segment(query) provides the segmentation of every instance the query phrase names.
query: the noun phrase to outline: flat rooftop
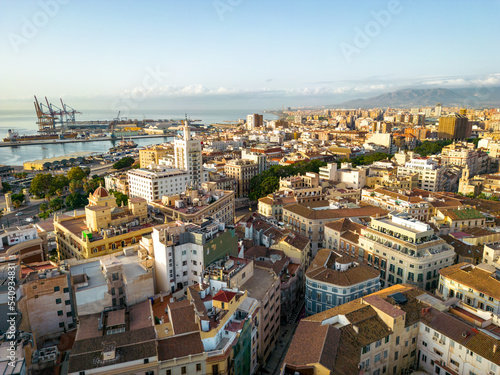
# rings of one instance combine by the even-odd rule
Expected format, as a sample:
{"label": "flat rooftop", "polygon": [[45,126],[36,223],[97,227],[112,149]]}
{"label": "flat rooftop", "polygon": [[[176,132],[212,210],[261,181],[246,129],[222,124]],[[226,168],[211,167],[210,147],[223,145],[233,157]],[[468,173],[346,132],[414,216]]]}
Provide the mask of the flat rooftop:
{"label": "flat rooftop", "polygon": [[264,269],[255,267],[254,271],[254,275],[246,282],[241,286],[240,290],[246,290],[249,296],[253,298],[258,300],[262,300],[265,295],[269,290],[271,286],[275,281],[274,274],[266,269]]}

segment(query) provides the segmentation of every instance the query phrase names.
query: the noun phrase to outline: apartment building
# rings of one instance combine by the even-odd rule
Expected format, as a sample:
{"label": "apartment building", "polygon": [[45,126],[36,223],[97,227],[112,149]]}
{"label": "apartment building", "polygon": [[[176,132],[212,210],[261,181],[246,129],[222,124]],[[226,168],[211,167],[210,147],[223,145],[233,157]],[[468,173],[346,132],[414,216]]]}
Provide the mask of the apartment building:
{"label": "apartment building", "polygon": [[129,195],[129,191],[128,178],[126,173],[116,173],[114,174],[104,175],[105,187],[108,191],[111,190],[117,191],[125,195]]}
{"label": "apartment building", "polygon": [[[500,314],[500,282],[498,274],[498,269],[492,264],[483,263],[478,265],[462,262],[440,270],[440,275],[439,286],[436,294],[444,299],[457,298],[468,306],[494,315],[498,317]],[[498,248],[497,244],[494,248]]]}
{"label": "apartment building", "polygon": [[21,269],[22,277],[19,283],[17,306],[22,315],[20,330],[32,333],[38,345],[42,344],[45,340],[56,339],[67,330],[75,328],[77,316],[70,274],[67,266],[59,266],[51,261],[33,263]]}
{"label": "apartment building", "polygon": [[247,130],[252,130],[256,128],[259,128],[263,126],[263,115],[255,114],[249,114],[248,116],[247,114],[247,119],[246,124]]}
{"label": "apartment building", "polygon": [[185,191],[190,185],[190,174],[186,171],[175,169],[165,169],[161,171],[157,171],[142,169],[134,169],[127,172],[129,191],[130,197],[137,197],[145,199],[148,202],[160,200],[163,196],[179,194]]}
{"label": "apartment building", "polygon": [[432,192],[443,191],[445,182],[444,178],[444,174],[446,170],[445,166],[440,166],[433,160],[430,158],[417,157],[419,158],[413,158],[402,166],[403,165],[398,166],[397,175],[399,177],[411,176],[416,173],[418,174],[418,188]]}
{"label": "apartment building", "polygon": [[261,153],[250,151],[252,150],[246,149],[242,149],[241,154],[241,159],[248,160],[252,161],[258,165],[258,174],[259,174],[265,171],[269,168],[269,166],[266,155]]}
{"label": "apartment building", "polygon": [[367,169],[363,168],[353,168],[351,163],[342,163],[341,168],[337,170],[336,175],[336,181],[340,182],[345,183],[346,187],[354,189],[359,189],[363,188],[366,184],[366,179]]}
{"label": "apartment building", "polygon": [[153,315],[150,301],[148,300],[125,309],[108,309],[96,314],[86,315],[79,318],[78,331],[69,357],[68,374],[75,375],[81,375],[86,373],[99,374],[114,374],[127,373],[131,371],[138,374],[153,375],[158,374],[158,357]]}
{"label": "apartment building", "polygon": [[382,287],[391,286],[395,284],[409,283],[425,290],[433,290],[437,288],[439,279],[439,270],[449,266],[454,262],[455,254],[452,247],[436,235],[430,225],[412,218],[405,213],[397,213],[384,218],[372,218],[369,227],[362,229],[359,239],[360,252],[369,264],[379,268]]}
{"label": "apartment building", "polygon": [[[258,325],[260,325],[257,302],[248,295],[247,291],[243,292],[226,289],[221,289],[216,293],[212,294],[208,285],[199,284],[188,289],[187,296],[194,311],[191,318],[186,318],[186,313],[177,315],[178,321],[185,321],[184,325],[178,324],[181,328],[191,324],[198,328],[206,358],[206,375],[228,374],[232,371],[243,374],[250,373],[255,369],[257,354],[257,345],[256,340]],[[244,357],[241,352],[247,352]]]}
{"label": "apartment building", "polygon": [[249,191],[250,187],[250,180],[259,173],[259,164],[251,160],[245,159],[232,159],[227,162],[224,168],[225,175],[238,181],[237,197],[244,197],[248,196]]}
{"label": "apartment building", "polygon": [[170,293],[184,289],[199,282],[204,270],[211,264],[228,256],[238,256],[238,239],[233,230],[224,230],[224,226],[219,227],[220,223],[208,220],[199,225],[185,224],[180,222],[167,224],[155,228],[152,234],[154,253],[156,288],[157,292],[166,291]]}
{"label": "apartment building", "polygon": [[271,269],[263,268],[257,266],[254,270],[254,275],[241,286],[241,290],[245,290],[248,296],[258,301],[259,309],[257,313],[258,323],[258,356],[259,362],[262,366],[266,362],[271,352],[274,348],[280,335],[281,300],[280,279]]}
{"label": "apartment building", "polygon": [[326,196],[323,191],[323,187],[319,183],[319,175],[316,173],[308,172],[304,175],[299,175],[280,178],[279,190],[286,194],[291,191],[291,195],[295,198],[298,203],[318,201],[326,199]]}
{"label": "apartment building", "polygon": [[463,320],[463,309],[459,304],[443,305],[441,301],[417,288],[405,285],[395,285],[365,297],[358,299],[306,318],[300,322],[281,369],[281,374],[292,375],[330,372],[341,375],[364,373],[394,375],[411,372],[420,369],[430,374],[499,374],[500,359],[497,354],[497,349],[500,342],[497,335],[485,332],[497,328],[491,320],[483,322],[484,329],[478,330],[471,319],[481,319],[475,314],[470,312],[469,319]]}
{"label": "apartment building", "polygon": [[473,208],[464,206],[457,209],[437,209],[436,214],[431,221],[439,230],[441,234],[447,234],[461,231],[462,228],[482,227],[486,225],[488,220],[489,221],[495,220],[492,218],[488,218],[479,211]]}
{"label": "apartment building", "polygon": [[64,262],[70,266],[73,292],[75,297],[75,306],[79,316],[99,313],[109,307],[121,307],[130,306],[144,301],[154,295],[154,285],[153,270],[154,260],[145,254],[136,251],[132,248],[128,248],[121,254],[115,254],[94,259],[86,259],[82,260],[70,259]]}
{"label": "apartment building", "polygon": [[329,222],[339,220],[343,218],[348,218],[367,219],[371,217],[387,215],[388,211],[381,208],[365,204],[361,204],[351,208],[329,208],[329,206],[323,206],[315,207],[310,203],[304,204],[293,204],[283,208],[283,220],[285,227],[301,235],[309,238],[312,258],[314,257],[319,249],[324,247],[325,240],[324,231],[324,225]]}
{"label": "apartment building", "polygon": [[442,165],[456,165],[469,170],[469,176],[473,176],[477,174],[481,174],[488,173],[490,168],[490,160],[488,155],[489,154],[481,150],[476,150],[474,143],[460,142],[454,142],[453,144],[443,147],[440,157],[440,161]]}
{"label": "apartment building", "polygon": [[329,309],[342,304],[372,293],[380,289],[380,272],[365,264],[359,263],[349,255],[342,254],[329,249],[320,249],[307,271],[305,276],[306,282],[305,301],[306,299],[306,314],[309,316]]}
{"label": "apartment building", "polygon": [[41,262],[46,259],[48,252],[48,247],[47,232],[40,230],[34,224],[29,224],[27,225],[13,226],[0,230],[0,261],[8,261],[12,263],[17,263],[22,262],[26,264],[34,262]]}
{"label": "apartment building", "polygon": [[139,150],[139,154],[140,168],[147,168],[153,165],[159,165],[160,160],[167,156],[169,154],[173,153],[173,149],[171,147],[167,147],[163,145],[156,145],[149,148]]}
{"label": "apartment building", "polygon": [[398,192],[380,188],[374,189],[363,189],[361,195],[361,200],[367,203],[384,209],[390,211],[395,211],[407,213],[412,218],[422,221],[429,221],[429,203],[419,196],[412,194],[410,191],[402,190]]}
{"label": "apartment building", "polygon": [[443,139],[462,140],[470,137],[472,125],[469,122],[467,116],[460,114],[452,113],[445,116],[441,116],[439,119],[439,123],[438,138]]}
{"label": "apartment building", "polygon": [[274,193],[270,194],[263,198],[259,198],[258,203],[258,213],[265,217],[277,219],[275,220],[279,221],[283,221],[283,207],[292,204],[297,203],[297,200],[292,191],[279,191]]}
{"label": "apartment building", "polygon": [[54,228],[59,259],[66,259],[70,258],[85,259],[122,251],[127,247],[138,243],[144,235],[152,232],[153,222],[148,218],[146,201],[141,198],[129,198],[128,207],[117,207],[116,200],[105,188],[99,187],[89,197],[89,204],[85,208],[85,214],[73,216],[61,215],[54,217]]}
{"label": "apartment building", "polygon": [[201,189],[189,189],[182,193],[168,196],[163,196],[161,200],[149,203],[156,211],[164,214],[166,220],[173,221],[177,220],[185,222],[189,222],[200,223],[209,217],[215,220],[228,225],[234,224],[235,210],[235,193],[232,191],[215,189],[216,183],[214,182],[203,183]]}

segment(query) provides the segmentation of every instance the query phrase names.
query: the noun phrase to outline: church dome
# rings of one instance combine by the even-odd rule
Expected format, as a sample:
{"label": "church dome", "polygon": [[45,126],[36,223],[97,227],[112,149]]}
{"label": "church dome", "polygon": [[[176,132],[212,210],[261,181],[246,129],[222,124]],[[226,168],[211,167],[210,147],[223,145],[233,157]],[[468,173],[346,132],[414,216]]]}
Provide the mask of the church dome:
{"label": "church dome", "polygon": [[109,195],[108,191],[104,188],[101,186],[100,186],[94,191],[93,196],[95,198],[99,198],[108,197]]}

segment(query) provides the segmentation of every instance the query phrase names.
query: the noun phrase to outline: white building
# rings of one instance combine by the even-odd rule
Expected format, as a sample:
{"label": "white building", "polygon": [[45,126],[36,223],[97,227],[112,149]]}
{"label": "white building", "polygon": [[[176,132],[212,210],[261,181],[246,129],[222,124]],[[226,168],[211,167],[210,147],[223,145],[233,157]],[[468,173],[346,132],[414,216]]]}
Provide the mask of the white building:
{"label": "white building", "polygon": [[251,151],[246,149],[242,149],[241,159],[248,160],[250,160],[257,164],[258,164],[258,172],[259,174],[265,171],[269,168],[269,166],[267,162],[267,158],[265,154],[254,152]]}
{"label": "white building", "polygon": [[185,171],[176,169],[168,169],[161,171],[156,171],[141,169],[133,169],[127,172],[130,197],[140,197],[145,199],[149,202],[159,200],[164,196],[179,194],[185,191],[190,184],[191,180],[191,177],[189,173]]}
{"label": "white building", "polygon": [[363,188],[366,184],[366,169],[362,168],[353,168],[351,163],[341,163],[341,169],[337,170],[336,177],[336,181],[345,183],[347,188],[358,189]]}
{"label": "white building", "polygon": [[202,148],[201,141],[192,139],[190,132],[189,126],[187,123],[184,127],[184,139],[175,139],[174,144],[175,168],[189,172],[189,182],[196,185],[200,183],[205,182],[202,171]]}
{"label": "white building", "polygon": [[327,166],[321,167],[319,169],[319,177],[322,179],[335,181],[337,173],[337,163],[328,163]]}
{"label": "white building", "polygon": [[444,174],[446,170],[446,167],[437,165],[437,162],[429,158],[420,157],[416,158],[413,158],[403,166],[398,166],[397,175],[399,177],[409,176],[415,173],[419,173],[418,188],[432,192],[443,191],[444,179]]}

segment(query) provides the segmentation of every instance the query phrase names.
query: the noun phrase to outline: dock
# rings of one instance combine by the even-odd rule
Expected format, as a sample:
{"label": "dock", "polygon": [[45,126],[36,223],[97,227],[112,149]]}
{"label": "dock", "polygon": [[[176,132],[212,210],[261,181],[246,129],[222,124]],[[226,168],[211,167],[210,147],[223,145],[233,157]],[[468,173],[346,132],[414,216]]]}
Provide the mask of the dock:
{"label": "dock", "polygon": [[[40,140],[19,141],[9,142],[0,142],[0,147],[15,147],[29,145],[41,145],[54,144],[75,143],[86,142],[105,141],[120,140],[117,137],[113,138],[109,136],[102,137],[75,139],[62,139]],[[176,135],[175,133],[169,133],[162,134],[138,135],[126,136],[127,139],[155,138],[159,138],[172,137]]]}

